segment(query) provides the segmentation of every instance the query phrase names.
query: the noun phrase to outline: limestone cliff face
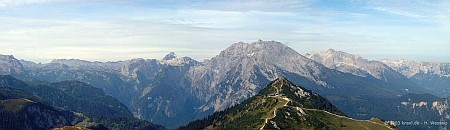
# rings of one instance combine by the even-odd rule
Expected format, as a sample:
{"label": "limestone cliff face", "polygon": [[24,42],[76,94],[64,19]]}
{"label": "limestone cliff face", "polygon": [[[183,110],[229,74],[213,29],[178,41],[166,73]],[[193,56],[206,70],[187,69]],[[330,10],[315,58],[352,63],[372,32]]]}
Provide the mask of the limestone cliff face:
{"label": "limestone cliff face", "polygon": [[23,73],[24,72],[24,68],[20,61],[13,57],[14,56],[8,55],[0,55],[0,75],[17,74]]}
{"label": "limestone cliff face", "polygon": [[334,69],[342,72],[349,73],[357,76],[369,78],[374,78],[381,81],[386,83],[391,89],[396,90],[401,93],[429,93],[429,91],[420,86],[416,83],[406,77],[399,72],[391,68],[382,62],[372,60],[368,60],[360,56],[332,49],[322,52],[307,54],[307,57],[320,63],[331,69]]}

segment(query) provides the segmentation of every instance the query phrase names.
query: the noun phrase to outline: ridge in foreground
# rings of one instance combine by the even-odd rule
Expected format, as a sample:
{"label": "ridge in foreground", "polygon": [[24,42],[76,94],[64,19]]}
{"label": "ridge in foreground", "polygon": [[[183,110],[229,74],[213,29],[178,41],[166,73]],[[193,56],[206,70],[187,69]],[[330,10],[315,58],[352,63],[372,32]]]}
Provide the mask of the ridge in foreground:
{"label": "ridge in foreground", "polygon": [[347,117],[339,110],[324,98],[317,94],[303,88],[295,85],[280,75],[276,80],[272,81],[266,88],[262,90],[255,96],[245,101],[238,105],[213,114],[202,120],[198,120],[177,129],[183,130],[200,129],[368,129],[396,129],[393,127],[385,124],[380,119],[374,118],[370,120],[357,120]]}

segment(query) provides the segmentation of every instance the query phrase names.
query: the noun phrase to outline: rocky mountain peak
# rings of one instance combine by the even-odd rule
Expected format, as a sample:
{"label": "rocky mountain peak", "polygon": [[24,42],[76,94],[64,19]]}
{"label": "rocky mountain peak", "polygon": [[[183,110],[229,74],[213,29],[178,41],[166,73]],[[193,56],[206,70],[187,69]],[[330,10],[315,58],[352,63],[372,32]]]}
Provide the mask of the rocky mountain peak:
{"label": "rocky mountain peak", "polygon": [[10,55],[0,55],[0,74],[15,74],[22,73],[24,71],[24,67],[23,66],[18,59],[14,58],[14,56]]}
{"label": "rocky mountain peak", "polygon": [[168,53],[170,54],[164,55],[166,56],[162,59],[165,60],[173,60],[177,58],[177,55],[173,52]]}
{"label": "rocky mountain peak", "polygon": [[4,60],[7,59],[15,59],[13,55],[0,55],[0,59]]}
{"label": "rocky mountain peak", "polygon": [[273,41],[265,41],[259,40],[259,41],[251,43],[246,43],[242,42],[236,43],[224,50],[216,57],[211,60],[217,59],[224,60],[235,60],[239,62],[242,62],[238,60],[244,59],[251,60],[257,60],[264,61],[270,63],[281,62],[282,60],[286,60],[294,58],[297,58],[305,62],[307,62],[309,59],[301,55],[291,48],[279,42]]}
{"label": "rocky mountain peak", "polygon": [[189,57],[184,57],[178,58],[178,57],[174,52],[170,52],[170,53],[166,55],[163,59],[159,61],[161,63],[172,66],[176,66],[193,65],[198,65],[201,63]]}
{"label": "rocky mountain peak", "polygon": [[[228,79],[226,74],[233,74],[240,75],[235,79],[252,79],[256,73],[262,78],[270,80],[274,80],[276,78],[276,74],[280,73],[279,70],[283,70],[303,76],[307,79],[314,82],[318,85],[327,87],[327,84],[318,77],[323,75],[327,68],[320,64],[309,59],[298,53],[291,48],[279,42],[273,41],[264,41],[260,40],[252,43],[239,42],[234,44],[223,51],[204,65],[208,67],[210,66],[209,71],[205,71],[205,73],[209,73],[218,76],[214,78],[214,85],[218,84],[222,81],[243,81],[242,83],[246,90],[243,92],[250,96],[257,93],[249,93],[261,89],[257,82],[245,80],[236,80]],[[216,107],[225,103],[217,103]]]}
{"label": "rocky mountain peak", "polygon": [[327,52],[337,52],[337,50],[331,48],[326,51]]}
{"label": "rocky mountain peak", "polygon": [[391,84],[392,88],[398,89],[396,91],[409,93],[409,91],[418,92],[422,92],[426,90],[421,89],[417,84],[409,80],[409,79],[393,69],[381,62],[366,59],[357,55],[331,49],[324,52],[314,53],[306,56],[307,57],[320,63],[331,69],[334,69],[343,72],[352,74],[356,76],[365,77],[373,77],[383,82],[394,82],[392,81],[398,82],[403,84],[401,85],[392,85]]}
{"label": "rocky mountain peak", "polygon": [[328,51],[322,52],[322,54],[327,55],[334,55],[338,54],[345,55],[343,53],[345,52],[338,51],[334,49],[330,48],[331,49],[326,50]]}
{"label": "rocky mountain peak", "polygon": [[284,51],[288,51],[292,50],[292,49],[281,43],[276,41],[266,41],[258,40],[257,42],[249,43],[239,42],[232,45],[230,47],[223,51],[224,52],[256,52],[260,51],[265,52],[272,52],[277,51],[281,49],[287,49]]}
{"label": "rocky mountain peak", "polygon": [[333,49],[331,49],[327,50],[328,51],[322,53],[323,57],[337,59],[341,59],[356,60],[356,59],[361,60],[367,60],[365,59],[364,59],[358,55],[350,54],[342,51],[338,51]]}
{"label": "rocky mountain peak", "polygon": [[76,59],[54,59],[49,63],[63,64],[71,66],[77,66],[79,65],[91,63],[92,62],[84,60]]}
{"label": "rocky mountain peak", "polygon": [[344,72],[351,73],[355,75],[365,77],[369,75],[371,75],[379,79],[385,80],[382,75],[383,75],[383,71],[389,69],[389,68],[382,63],[380,62],[374,61],[370,61],[361,57],[357,55],[351,54],[345,52],[339,51],[332,49],[326,50],[328,51],[323,52],[308,54],[307,57],[318,62],[323,64],[324,65],[329,68],[338,70]]}

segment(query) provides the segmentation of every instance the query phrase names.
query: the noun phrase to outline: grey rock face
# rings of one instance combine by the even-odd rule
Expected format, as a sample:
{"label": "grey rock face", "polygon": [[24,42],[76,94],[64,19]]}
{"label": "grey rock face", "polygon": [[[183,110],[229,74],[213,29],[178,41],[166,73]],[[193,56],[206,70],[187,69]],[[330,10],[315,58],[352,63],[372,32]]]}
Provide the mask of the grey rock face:
{"label": "grey rock face", "polygon": [[399,72],[423,87],[431,91],[431,93],[441,97],[445,97],[450,96],[450,63],[428,62],[422,62],[403,60],[382,60],[382,62]]}
{"label": "grey rock face", "polygon": [[378,79],[386,81],[387,80],[384,76],[384,72],[387,71],[391,71],[389,67],[388,67],[382,63],[375,61],[370,61],[359,56],[346,53],[341,51],[337,51],[332,49],[330,49],[325,52],[315,53],[306,55],[307,57],[320,63],[321,63],[329,68],[338,70],[342,72],[352,73],[352,74],[363,77],[372,76]]}
{"label": "grey rock face", "polygon": [[196,66],[190,69],[189,77],[192,82],[193,86],[199,93],[197,97],[208,103],[200,107],[201,111],[206,111],[211,108],[216,111],[224,109],[231,105],[236,105],[241,101],[255,95],[266,84],[270,81],[275,79],[278,74],[281,74],[281,71],[288,71],[304,77],[313,82],[320,85],[326,86],[326,83],[319,78],[323,72],[322,69],[326,69],[325,67],[301,55],[290,48],[278,42],[272,41],[260,41],[250,44],[241,42],[234,44],[220,53],[220,54],[207,62],[202,66]]}
{"label": "grey rock face", "polygon": [[432,74],[443,77],[450,77],[450,63],[429,62],[407,61],[409,60],[383,60],[380,62],[382,62],[393,68],[409,78],[410,78],[418,74]]}
{"label": "grey rock face", "polygon": [[350,73],[357,76],[365,77],[369,78],[373,77],[386,83],[389,84],[389,87],[400,92],[409,93],[411,92],[420,93],[428,92],[427,91],[403,75],[395,70],[386,65],[382,62],[364,59],[363,57],[356,55],[350,54],[345,52],[333,50],[334,49],[330,49],[324,52],[315,53],[306,55],[307,57],[320,63],[328,67],[328,68],[337,70],[343,72]]}
{"label": "grey rock face", "polygon": [[23,72],[24,70],[24,68],[20,62],[20,61],[15,58],[11,55],[0,55],[0,75],[17,74],[19,74]]}

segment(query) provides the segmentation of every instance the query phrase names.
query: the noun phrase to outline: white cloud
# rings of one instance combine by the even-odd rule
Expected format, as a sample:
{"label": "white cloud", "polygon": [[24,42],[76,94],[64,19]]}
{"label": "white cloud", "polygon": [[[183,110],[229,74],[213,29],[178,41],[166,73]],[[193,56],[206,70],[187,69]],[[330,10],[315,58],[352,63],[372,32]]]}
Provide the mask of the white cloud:
{"label": "white cloud", "polygon": [[389,13],[397,15],[409,17],[416,18],[425,18],[425,16],[423,15],[417,14],[413,12],[405,11],[407,10],[402,10],[397,8],[381,7],[373,7],[372,9],[380,11]]}
{"label": "white cloud", "polygon": [[[449,30],[449,10],[439,11],[442,7],[431,10],[423,10],[431,14],[422,13],[419,6],[411,9],[394,4],[376,4],[370,5],[371,9],[378,9],[379,12],[420,19],[426,22],[436,23],[440,26],[385,25],[376,23],[385,20],[366,12],[351,12],[317,9],[308,6],[310,1],[302,1],[298,3],[294,1],[221,1],[196,5],[190,3],[188,7],[175,9],[165,8],[134,8],[127,10],[119,10],[120,14],[112,14],[108,9],[97,12],[92,12],[88,18],[73,16],[63,17],[35,18],[15,16],[0,16],[0,54],[14,54],[16,57],[29,60],[47,62],[55,58],[76,58],[89,60],[110,61],[122,60],[134,58],[160,58],[169,52],[174,51],[181,56],[189,56],[199,60],[211,58],[230,45],[239,41],[252,42],[259,39],[280,41],[287,44],[301,53],[313,51],[320,51],[332,48],[358,54],[375,59],[398,57],[405,57],[405,53],[412,57],[428,57],[432,55],[441,55],[443,60],[450,59],[450,54],[445,52],[450,51]],[[66,12],[58,12],[61,17]],[[416,55],[412,52],[422,52]],[[78,14],[83,16],[88,14]]]}
{"label": "white cloud", "polygon": [[[246,12],[232,11],[207,10],[202,10],[187,9],[183,10],[177,10],[173,11],[169,10],[163,10],[163,12],[171,12],[170,15],[158,15],[159,11],[153,14],[150,14],[152,19],[158,18],[160,20],[165,23],[172,24],[178,24],[189,25],[195,27],[209,28],[222,29],[240,29],[251,28],[256,29],[253,27],[269,22],[273,22],[270,24],[283,24],[284,22],[280,21],[285,17],[294,17],[295,13],[283,12],[272,12],[250,11]],[[280,25],[276,27],[281,27]]]}
{"label": "white cloud", "polygon": [[286,12],[297,11],[301,10],[309,5],[314,1],[312,0],[247,0],[243,1],[239,0],[224,0],[222,1],[218,1],[206,2],[205,4],[197,5],[192,5],[191,7],[199,9],[215,10],[230,11],[235,11],[246,12],[251,11],[272,12]]}
{"label": "white cloud", "polygon": [[52,2],[63,1],[61,0],[1,0],[0,3],[0,9],[7,7],[15,7],[25,5],[36,4],[40,4]]}
{"label": "white cloud", "polygon": [[[2,21],[14,21],[14,24],[9,26],[16,26],[21,28],[12,28],[0,30],[0,48],[10,48],[6,52],[14,55],[19,58],[43,62],[47,62],[55,58],[78,58],[82,59],[106,61],[113,60],[122,60],[141,57],[144,58],[160,58],[170,51],[175,51],[181,56],[190,56],[199,60],[210,58],[217,54],[231,44],[240,41],[251,42],[263,37],[271,36],[275,40],[283,34],[268,32],[229,30],[201,28],[179,25],[156,23],[152,21],[128,20],[99,20],[95,21],[71,20],[56,20],[21,18],[15,18],[1,17]],[[46,25],[44,26],[34,26],[30,27],[30,25]],[[0,24],[4,23],[0,21]]]}
{"label": "white cloud", "polygon": [[417,19],[427,20],[429,22],[433,22],[433,20],[436,20],[436,17],[443,16],[450,16],[448,8],[450,8],[450,2],[445,0],[439,1],[416,1],[400,0],[396,1],[388,0],[376,0],[368,2],[369,4],[368,8],[383,12],[401,16],[409,17]]}

